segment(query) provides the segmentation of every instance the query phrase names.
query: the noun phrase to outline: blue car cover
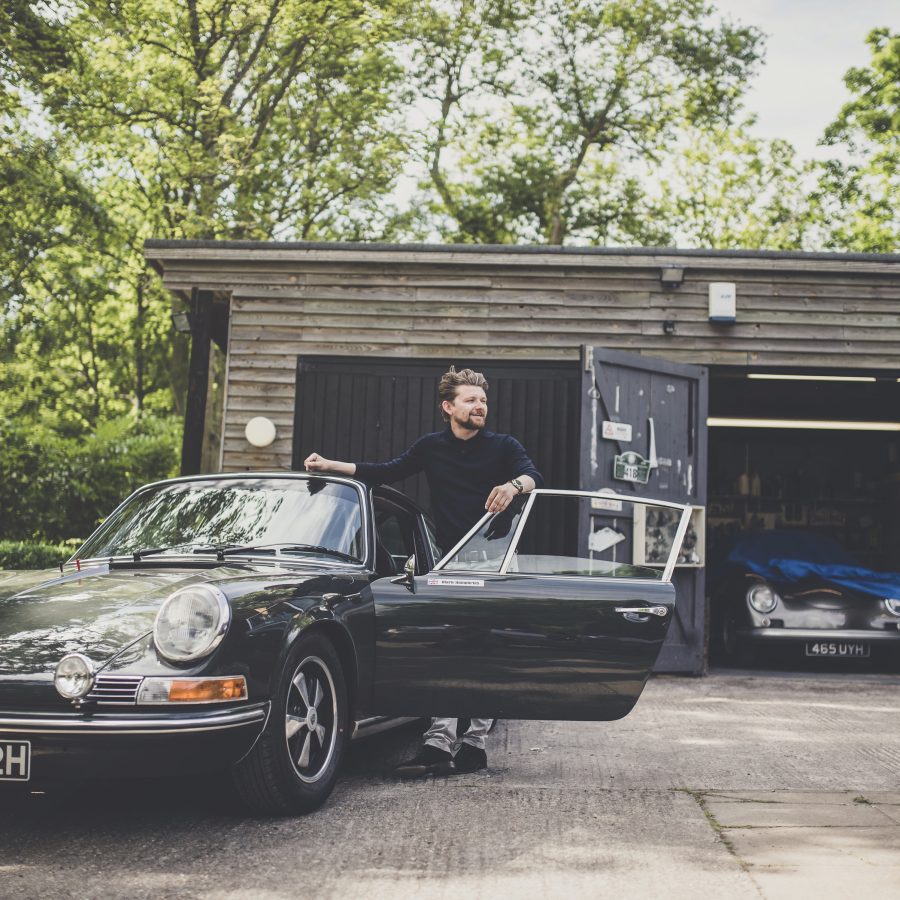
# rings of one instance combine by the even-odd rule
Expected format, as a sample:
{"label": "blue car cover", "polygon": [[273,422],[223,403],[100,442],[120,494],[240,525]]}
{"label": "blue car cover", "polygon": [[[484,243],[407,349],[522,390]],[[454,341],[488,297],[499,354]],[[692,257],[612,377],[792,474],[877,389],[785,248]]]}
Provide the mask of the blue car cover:
{"label": "blue car cover", "polygon": [[788,585],[810,577],[816,577],[826,582],[880,598],[900,598],[900,572],[880,572],[862,567],[852,555],[831,538],[810,532],[786,529],[773,529],[767,531],[751,532],[740,536],[727,558],[728,562],[745,567],[755,574],[775,584]]}

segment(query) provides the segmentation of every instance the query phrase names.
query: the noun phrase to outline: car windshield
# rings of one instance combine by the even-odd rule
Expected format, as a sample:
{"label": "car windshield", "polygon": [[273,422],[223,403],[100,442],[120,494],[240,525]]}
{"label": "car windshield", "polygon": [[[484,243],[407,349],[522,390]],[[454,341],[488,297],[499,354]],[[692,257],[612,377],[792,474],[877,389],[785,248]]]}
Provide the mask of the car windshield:
{"label": "car windshield", "polygon": [[362,513],[358,491],[351,486],[318,478],[300,479],[248,478],[239,480],[203,480],[162,484],[139,492],[113,514],[75,555],[82,559],[138,554],[214,553],[225,548],[236,554],[242,546],[257,553],[267,551],[294,556],[318,555],[363,560]]}

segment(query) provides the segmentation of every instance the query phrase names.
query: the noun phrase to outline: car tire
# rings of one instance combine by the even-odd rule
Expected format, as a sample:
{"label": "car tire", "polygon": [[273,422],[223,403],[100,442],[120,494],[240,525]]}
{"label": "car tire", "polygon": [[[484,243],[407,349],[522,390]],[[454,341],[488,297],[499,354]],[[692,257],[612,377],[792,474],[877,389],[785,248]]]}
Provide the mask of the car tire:
{"label": "car tire", "polygon": [[727,615],[722,619],[721,632],[721,644],[723,656],[723,662],[727,665],[732,665],[740,667],[748,667],[753,665],[756,660],[756,655],[753,648],[739,641],[734,633],[734,624]]}
{"label": "car tire", "polygon": [[346,685],[339,657],[332,644],[323,635],[309,634],[299,637],[289,653],[273,696],[269,719],[262,734],[252,749],[232,770],[233,779],[241,800],[253,812],[265,815],[293,815],[311,812],[323,804],[333,790],[347,742],[349,715]]}

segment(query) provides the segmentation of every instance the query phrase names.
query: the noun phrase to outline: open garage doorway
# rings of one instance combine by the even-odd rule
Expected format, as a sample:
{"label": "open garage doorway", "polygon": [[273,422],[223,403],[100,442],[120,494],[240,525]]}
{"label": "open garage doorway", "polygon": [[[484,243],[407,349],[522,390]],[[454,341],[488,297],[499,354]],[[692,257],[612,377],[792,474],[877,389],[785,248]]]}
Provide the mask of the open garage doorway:
{"label": "open garage doorway", "polygon": [[900,659],[900,574],[900,539],[900,386],[896,373],[727,369],[710,372],[710,394],[707,541],[710,656],[715,664],[780,668],[865,670],[894,669]]}

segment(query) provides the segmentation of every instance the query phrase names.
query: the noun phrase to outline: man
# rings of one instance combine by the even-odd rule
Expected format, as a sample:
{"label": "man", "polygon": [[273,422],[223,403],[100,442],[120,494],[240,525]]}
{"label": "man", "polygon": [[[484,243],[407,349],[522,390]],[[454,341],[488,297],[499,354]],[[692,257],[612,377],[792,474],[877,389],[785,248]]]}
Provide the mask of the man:
{"label": "man", "polygon": [[[464,536],[485,512],[503,512],[515,497],[542,485],[542,478],[520,443],[512,436],[493,433],[485,429],[487,413],[487,382],[482,374],[467,368],[457,373],[453,367],[441,377],[438,390],[441,415],[448,425],[445,431],[424,435],[399,457],[386,463],[353,463],[328,460],[313,452],[304,462],[307,471],[332,472],[355,477],[370,484],[380,484],[397,481],[423,471],[430,488],[438,543],[446,553]],[[417,757],[397,767],[397,774],[407,777],[477,771],[486,767],[485,737],[491,725],[491,719],[472,719],[468,729],[457,747],[457,719],[436,717],[424,737],[424,746]]]}

